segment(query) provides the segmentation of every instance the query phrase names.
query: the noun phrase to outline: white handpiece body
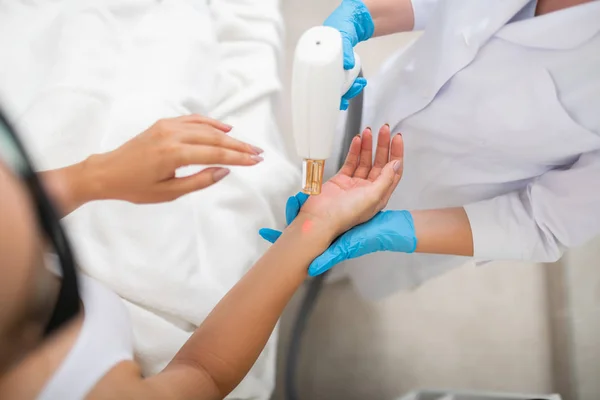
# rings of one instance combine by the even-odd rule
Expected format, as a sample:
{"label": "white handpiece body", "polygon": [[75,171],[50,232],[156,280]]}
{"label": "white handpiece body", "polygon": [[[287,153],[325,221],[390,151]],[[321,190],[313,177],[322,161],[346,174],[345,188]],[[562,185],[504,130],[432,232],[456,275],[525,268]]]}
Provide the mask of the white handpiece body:
{"label": "white handpiece body", "polygon": [[310,29],[303,34],[298,43],[294,57],[292,84],[292,113],[293,133],[298,155],[304,159],[303,168],[303,190],[310,194],[320,194],[324,161],[331,156],[340,109],[341,96],[349,90],[361,70],[360,57],[355,53],[355,68],[344,71],[342,38],[340,32],[330,27],[319,26]]}

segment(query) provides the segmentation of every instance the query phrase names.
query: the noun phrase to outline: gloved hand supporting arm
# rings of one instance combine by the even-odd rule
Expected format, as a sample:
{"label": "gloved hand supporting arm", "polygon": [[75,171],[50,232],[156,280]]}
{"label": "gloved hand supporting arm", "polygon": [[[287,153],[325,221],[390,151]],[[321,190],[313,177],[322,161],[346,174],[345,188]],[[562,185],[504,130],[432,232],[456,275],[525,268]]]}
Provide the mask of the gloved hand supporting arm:
{"label": "gloved hand supporting arm", "polygon": [[[380,251],[389,251],[409,253],[415,252],[435,254],[447,254],[469,256],[473,256],[473,241],[469,221],[463,207],[454,208],[410,211],[386,211],[378,213],[370,220],[349,230],[336,239],[329,248],[313,261],[309,268],[309,275],[314,276],[320,275],[342,261],[360,257],[364,255]],[[305,194],[299,194],[290,198],[286,205],[286,218],[289,224],[293,221],[307,198]],[[260,234],[264,239],[273,243],[278,239],[281,233],[271,229],[261,229]]]}

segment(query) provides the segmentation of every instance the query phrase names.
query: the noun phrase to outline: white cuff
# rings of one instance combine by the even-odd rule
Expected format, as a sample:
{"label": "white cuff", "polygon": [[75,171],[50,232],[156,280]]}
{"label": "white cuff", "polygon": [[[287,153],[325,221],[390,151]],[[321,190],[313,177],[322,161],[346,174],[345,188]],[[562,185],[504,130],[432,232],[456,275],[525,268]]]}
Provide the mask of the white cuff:
{"label": "white cuff", "polygon": [[424,30],[431,15],[434,9],[438,2],[438,0],[411,0],[412,6],[413,7],[414,23],[413,31]]}
{"label": "white cuff", "polygon": [[474,254],[474,258],[481,260],[520,260],[524,258],[522,247],[524,243],[520,238],[521,229],[515,222],[514,216],[506,215],[506,208],[499,206],[496,202],[501,201],[501,197],[474,203],[464,206],[471,228],[473,238]]}

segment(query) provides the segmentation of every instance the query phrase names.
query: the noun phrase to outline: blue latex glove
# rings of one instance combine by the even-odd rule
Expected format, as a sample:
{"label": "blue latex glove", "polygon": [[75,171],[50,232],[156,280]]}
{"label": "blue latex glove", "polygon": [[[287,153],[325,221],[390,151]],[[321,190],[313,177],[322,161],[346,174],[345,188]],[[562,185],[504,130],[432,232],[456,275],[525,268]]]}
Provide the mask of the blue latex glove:
{"label": "blue latex glove", "polygon": [[[325,21],[323,25],[332,27],[340,31],[343,40],[344,64],[344,69],[352,69],[355,64],[353,49],[358,43],[369,39],[373,34],[375,29],[373,20],[368,9],[361,0],[344,0]],[[349,104],[349,100],[360,93],[367,84],[366,78],[357,78],[347,93],[342,96],[340,107],[342,110],[346,110]]]}
{"label": "blue latex glove", "polygon": [[[380,251],[389,251],[411,253],[415,251],[417,243],[412,215],[407,211],[384,211],[378,213],[370,220],[349,230],[336,239],[330,247],[310,264],[308,272],[310,276],[320,275],[342,261],[359,257],[368,254]],[[301,207],[308,198],[306,194],[300,193],[289,198],[286,205],[286,220],[289,225],[297,215]],[[258,232],[267,241],[273,243],[282,235],[280,231],[264,228]]]}

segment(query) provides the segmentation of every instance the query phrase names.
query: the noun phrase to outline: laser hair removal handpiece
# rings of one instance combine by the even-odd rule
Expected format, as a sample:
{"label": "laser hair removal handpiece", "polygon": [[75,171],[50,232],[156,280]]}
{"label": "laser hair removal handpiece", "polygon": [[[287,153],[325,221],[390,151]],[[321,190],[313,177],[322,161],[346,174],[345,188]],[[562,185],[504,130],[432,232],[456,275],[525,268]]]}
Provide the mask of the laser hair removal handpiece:
{"label": "laser hair removal handpiece", "polygon": [[298,155],[303,158],[302,192],[312,195],[318,195],[321,191],[325,161],[332,153],[340,107],[341,96],[349,90],[362,68],[358,54],[354,54],[356,62],[354,69],[344,71],[342,38],[339,31],[331,27],[319,26],[310,29],[303,34],[298,43],[295,51],[293,68],[291,94],[293,134]]}

